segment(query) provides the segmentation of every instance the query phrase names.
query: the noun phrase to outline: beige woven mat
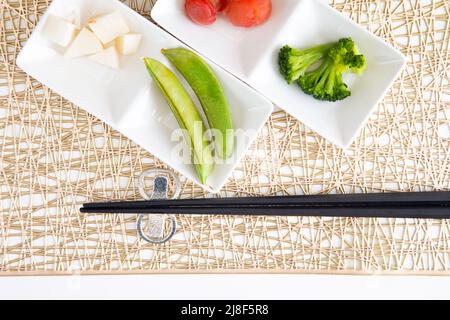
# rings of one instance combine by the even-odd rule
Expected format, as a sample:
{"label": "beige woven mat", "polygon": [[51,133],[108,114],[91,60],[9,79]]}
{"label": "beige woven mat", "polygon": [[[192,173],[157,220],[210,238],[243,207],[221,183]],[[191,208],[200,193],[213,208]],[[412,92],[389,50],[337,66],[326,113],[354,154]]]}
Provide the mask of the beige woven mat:
{"label": "beige woven mat", "polygon": [[[230,217],[178,217],[179,230],[174,240],[163,246],[146,245],[137,237],[134,216],[97,216],[79,214],[79,205],[87,200],[137,199],[136,178],[144,169],[165,167],[151,155],[92,116],[50,91],[15,66],[16,55],[34,28],[37,19],[51,2],[46,0],[0,0],[0,275],[84,273],[235,272],[375,273],[450,274],[450,221],[387,219],[254,218]],[[408,66],[389,92],[355,143],[346,151],[334,147],[283,112],[275,113],[220,196],[242,196],[358,192],[450,190],[449,116],[449,1],[342,0],[332,2],[333,6],[401,50],[408,58]],[[207,196],[198,188],[183,179],[183,197],[200,197]],[[129,0],[130,7],[148,17],[153,2]]]}

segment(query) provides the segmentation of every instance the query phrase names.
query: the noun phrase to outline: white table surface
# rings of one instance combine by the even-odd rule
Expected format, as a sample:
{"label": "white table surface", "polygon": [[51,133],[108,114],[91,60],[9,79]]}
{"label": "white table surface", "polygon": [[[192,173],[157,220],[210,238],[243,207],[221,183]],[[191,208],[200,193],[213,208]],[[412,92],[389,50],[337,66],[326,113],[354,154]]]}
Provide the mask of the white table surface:
{"label": "white table surface", "polygon": [[0,299],[181,299],[338,299],[450,299],[450,277],[394,276],[345,276],[303,275],[150,275],[148,276],[80,276],[58,277],[8,277],[0,278]]}

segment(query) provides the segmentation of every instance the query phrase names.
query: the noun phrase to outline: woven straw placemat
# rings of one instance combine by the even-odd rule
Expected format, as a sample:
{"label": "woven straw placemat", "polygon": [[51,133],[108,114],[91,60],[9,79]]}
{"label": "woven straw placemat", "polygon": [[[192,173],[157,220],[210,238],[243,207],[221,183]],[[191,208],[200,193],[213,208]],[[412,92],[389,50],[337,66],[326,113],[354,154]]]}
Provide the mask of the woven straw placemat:
{"label": "woven straw placemat", "polygon": [[[84,202],[92,200],[139,199],[135,180],[143,170],[166,167],[131,141],[28,76],[15,65],[15,58],[51,0],[0,0],[0,275],[55,274],[78,273],[245,272],[364,273],[450,274],[450,221],[389,219],[238,217],[178,216],[179,229],[173,242],[160,246],[146,244],[136,235],[135,216],[100,216],[79,214],[78,207]],[[445,0],[420,1],[336,0],[331,5],[402,51],[408,58],[408,64],[353,145],[346,150],[338,149],[283,112],[275,112],[219,196],[291,195],[296,194],[450,190],[449,115],[449,2]],[[148,18],[154,1],[131,0],[126,3]],[[207,196],[202,190],[183,179],[183,198]]]}

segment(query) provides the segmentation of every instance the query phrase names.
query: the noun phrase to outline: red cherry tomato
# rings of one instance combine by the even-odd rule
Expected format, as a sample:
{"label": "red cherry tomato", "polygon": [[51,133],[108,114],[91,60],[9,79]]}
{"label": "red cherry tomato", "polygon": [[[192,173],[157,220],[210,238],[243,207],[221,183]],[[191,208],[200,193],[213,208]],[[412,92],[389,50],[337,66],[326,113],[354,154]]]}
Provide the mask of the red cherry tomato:
{"label": "red cherry tomato", "polygon": [[185,5],[185,10],[188,17],[196,23],[203,25],[207,25],[211,24],[215,22],[217,17],[217,10],[211,0],[186,0]]}
{"label": "red cherry tomato", "polygon": [[228,0],[212,0],[213,3],[217,11],[220,12],[224,11],[226,7]]}
{"label": "red cherry tomato", "polygon": [[271,0],[229,0],[226,7],[226,13],[233,25],[243,27],[252,27],[264,23],[270,17],[272,10],[272,4]]}

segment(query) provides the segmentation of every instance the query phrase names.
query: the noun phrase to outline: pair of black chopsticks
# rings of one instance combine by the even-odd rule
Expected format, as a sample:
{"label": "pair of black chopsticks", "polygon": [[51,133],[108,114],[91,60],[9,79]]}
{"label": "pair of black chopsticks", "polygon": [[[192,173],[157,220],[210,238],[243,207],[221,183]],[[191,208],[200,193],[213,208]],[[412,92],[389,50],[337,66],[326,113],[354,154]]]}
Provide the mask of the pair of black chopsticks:
{"label": "pair of black chopsticks", "polygon": [[344,194],[340,195],[289,196],[271,197],[216,198],[200,199],[135,201],[127,202],[87,203],[79,210],[83,213],[140,214],[180,214],[189,215],[193,214],[218,215],[284,216],[316,216],[339,217],[368,217],[391,218],[411,218],[450,219],[450,192],[411,192],[407,193]]}

